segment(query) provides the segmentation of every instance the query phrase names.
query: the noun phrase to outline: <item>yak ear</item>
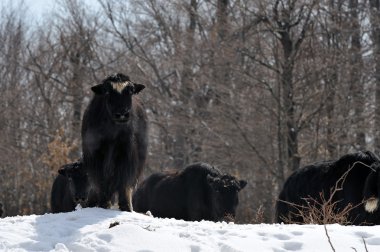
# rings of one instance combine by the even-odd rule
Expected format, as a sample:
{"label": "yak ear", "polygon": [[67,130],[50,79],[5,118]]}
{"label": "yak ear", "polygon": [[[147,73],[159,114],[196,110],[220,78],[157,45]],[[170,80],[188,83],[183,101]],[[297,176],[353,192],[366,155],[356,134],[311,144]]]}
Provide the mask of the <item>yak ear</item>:
{"label": "yak ear", "polygon": [[67,177],[71,177],[73,173],[79,169],[79,166],[78,168],[74,165],[70,163],[71,164],[66,164],[61,167],[58,171],[58,173],[62,175]]}
{"label": "yak ear", "polygon": [[65,176],[67,176],[67,169],[65,168],[60,168],[58,171],[59,174]]}
{"label": "yak ear", "polygon": [[91,88],[92,91],[96,94],[101,95],[106,93],[106,90],[103,84],[100,84],[96,85],[92,87]]}
{"label": "yak ear", "polygon": [[239,190],[243,189],[247,184],[247,181],[243,180],[240,180],[239,183],[239,188],[240,186]]}
{"label": "yak ear", "polygon": [[133,85],[134,87],[134,94],[137,94],[145,88],[145,85],[141,84],[134,83]]}

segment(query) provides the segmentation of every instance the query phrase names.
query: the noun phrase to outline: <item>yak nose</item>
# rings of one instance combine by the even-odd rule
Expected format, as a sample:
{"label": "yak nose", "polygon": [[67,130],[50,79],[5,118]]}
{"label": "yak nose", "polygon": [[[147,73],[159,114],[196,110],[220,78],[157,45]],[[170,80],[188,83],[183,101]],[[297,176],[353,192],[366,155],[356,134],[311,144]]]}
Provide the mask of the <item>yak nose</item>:
{"label": "yak nose", "polygon": [[115,113],[115,117],[118,119],[127,119],[129,116],[129,111],[127,110],[124,111]]}

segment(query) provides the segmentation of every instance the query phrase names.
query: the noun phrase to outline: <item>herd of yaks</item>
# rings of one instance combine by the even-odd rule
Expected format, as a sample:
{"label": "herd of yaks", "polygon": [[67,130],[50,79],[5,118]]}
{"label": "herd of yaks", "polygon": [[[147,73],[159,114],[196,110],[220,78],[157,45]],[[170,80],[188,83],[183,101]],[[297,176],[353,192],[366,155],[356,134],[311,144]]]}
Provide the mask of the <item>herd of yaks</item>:
{"label": "herd of yaks", "polygon": [[247,182],[233,177],[206,163],[198,163],[192,164],[179,171],[167,171],[151,175],[136,187],[138,180],[142,174],[147,154],[148,138],[148,126],[147,117],[143,104],[136,95],[144,89],[144,85],[132,82],[128,76],[119,73],[108,77],[99,84],[91,88],[95,94],[85,112],[82,121],[82,147],[83,157],[76,162],[62,166],[52,186],[51,197],[51,209],[52,213],[73,211],[78,203],[85,207],[96,207],[109,208],[117,195],[117,202],[120,210],[124,211],[151,212],[153,216],[175,218],[194,221],[199,220],[208,220],[217,221],[234,218],[238,201],[238,192],[246,186]]}
{"label": "herd of yaks", "polygon": [[[238,206],[238,192],[248,184],[245,180],[240,180],[206,163],[194,163],[178,171],[166,171],[152,174],[140,183],[137,183],[143,172],[148,149],[148,121],[143,104],[136,95],[143,90],[146,86],[131,81],[128,76],[118,73],[107,77],[99,84],[91,88],[95,94],[84,114],[82,124],[82,157],[76,162],[62,166],[53,184],[51,194],[51,209],[53,213],[73,211],[79,203],[83,207],[96,207],[109,208],[116,195],[119,209],[123,211],[135,211],[143,213],[150,211],[153,216],[194,221],[207,220],[214,221],[233,220]],[[371,151],[361,151],[355,153],[347,154],[336,160],[318,162],[304,167],[294,172],[286,181],[276,203],[275,222],[294,223],[301,223],[311,222],[306,217],[312,209],[318,208],[322,212],[329,207],[332,215],[345,211],[345,224],[364,225],[373,225],[380,224],[379,200],[380,184],[380,159]]]}

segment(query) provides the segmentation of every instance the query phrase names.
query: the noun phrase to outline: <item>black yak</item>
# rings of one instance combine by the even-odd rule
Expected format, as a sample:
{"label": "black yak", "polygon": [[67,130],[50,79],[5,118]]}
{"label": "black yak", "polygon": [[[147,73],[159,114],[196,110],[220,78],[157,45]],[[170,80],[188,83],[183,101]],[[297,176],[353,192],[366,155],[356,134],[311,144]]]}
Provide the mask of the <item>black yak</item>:
{"label": "black yak", "polygon": [[51,196],[51,209],[52,213],[67,212],[73,211],[78,204],[82,205],[85,208],[86,204],[89,191],[89,187],[88,178],[85,171],[82,167],[82,161],[77,161],[77,162],[65,165],[60,168],[58,176],[55,179],[52,187]]}
{"label": "black yak", "polygon": [[287,179],[279,196],[276,206],[275,221],[289,223],[304,223],[304,218],[298,214],[300,210],[305,207],[319,207],[318,205],[329,200],[332,196],[330,203],[335,205],[333,214],[341,213],[344,209],[349,210],[344,220],[344,224],[365,225],[380,224],[380,212],[378,206],[378,201],[380,186],[380,160],[375,154],[369,151],[347,154],[336,160],[318,162],[304,167],[296,171]]}
{"label": "black yak", "polygon": [[146,87],[144,85],[135,83],[130,80],[128,76],[119,73],[114,75],[109,76],[99,84],[91,88],[95,95],[92,99],[84,114],[82,124],[82,143],[84,167],[88,173],[91,185],[91,190],[94,190],[96,197],[92,196],[89,199],[88,206],[99,206],[105,208],[109,207],[109,203],[115,193],[118,193],[118,202],[120,210],[127,211],[132,211],[132,192],[142,172],[146,158],[148,141],[147,126],[147,117],[143,105],[136,95]]}
{"label": "black yak", "polygon": [[153,174],[141,183],[134,194],[133,200],[135,211],[143,213],[150,211],[153,216],[157,217],[182,219],[188,221],[195,221],[206,220],[215,221],[230,220],[235,217],[235,213],[238,202],[238,192],[246,186],[247,182],[243,180],[238,180],[234,177],[227,174],[223,174],[217,169],[205,163],[195,163],[178,172],[165,172]]}

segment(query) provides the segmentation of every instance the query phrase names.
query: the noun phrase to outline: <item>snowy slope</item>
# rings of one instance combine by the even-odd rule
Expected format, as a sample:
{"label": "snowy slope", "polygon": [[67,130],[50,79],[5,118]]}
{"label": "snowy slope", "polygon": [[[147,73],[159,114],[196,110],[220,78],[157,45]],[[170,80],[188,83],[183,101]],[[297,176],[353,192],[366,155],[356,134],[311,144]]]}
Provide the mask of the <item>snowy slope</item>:
{"label": "snowy slope", "polygon": [[[326,236],[324,226],[312,225],[283,225],[277,224],[239,225],[231,223],[215,223],[206,221],[198,222],[187,222],[180,220],[154,218],[143,214],[123,212],[116,210],[93,208],[87,208],[68,213],[10,217],[0,219],[0,251],[137,251],[141,252],[156,251],[166,252],[171,251],[222,251],[226,252],[243,251],[273,252],[290,251],[333,251]],[[336,251],[366,251],[365,245],[368,251],[373,252],[380,251],[380,226],[368,227],[328,225],[327,230]],[[120,224],[110,228],[111,224],[116,222]]]}

